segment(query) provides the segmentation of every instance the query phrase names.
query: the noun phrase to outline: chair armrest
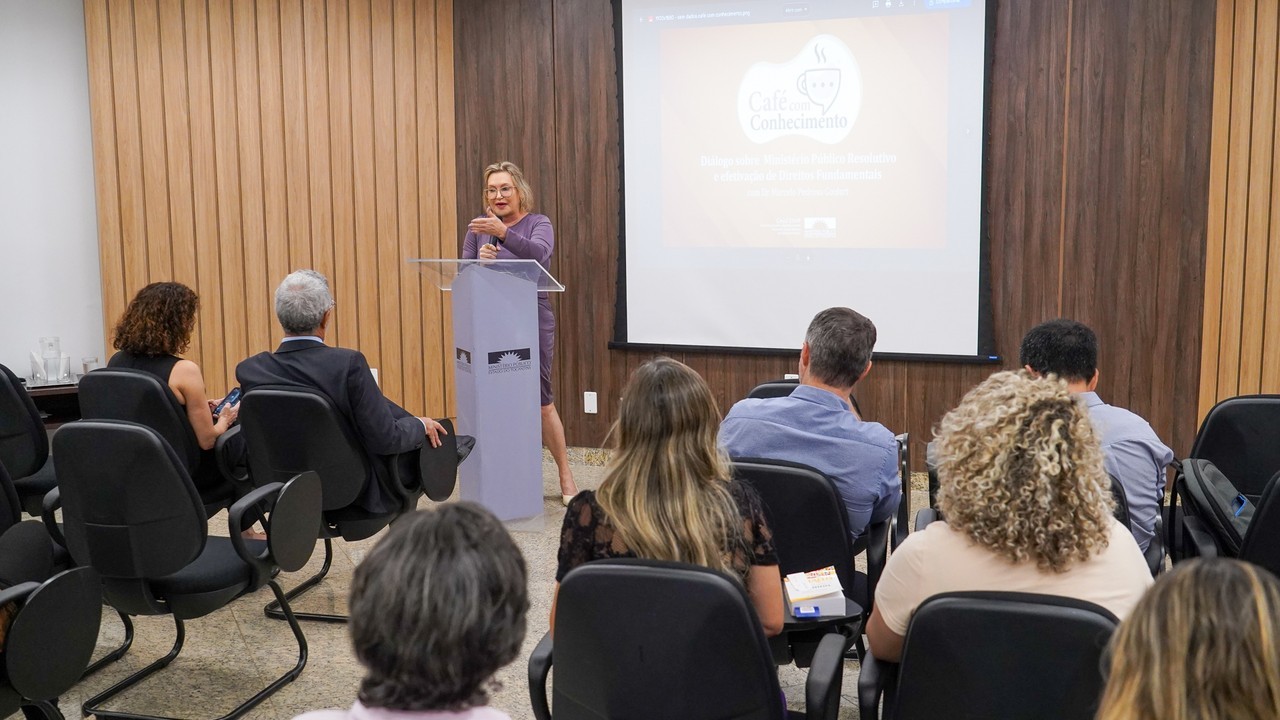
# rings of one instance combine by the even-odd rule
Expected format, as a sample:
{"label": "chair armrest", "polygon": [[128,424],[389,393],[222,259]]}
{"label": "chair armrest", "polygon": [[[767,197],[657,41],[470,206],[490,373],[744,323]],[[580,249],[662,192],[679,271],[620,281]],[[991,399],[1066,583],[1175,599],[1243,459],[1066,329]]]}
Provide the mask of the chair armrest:
{"label": "chair armrest", "polygon": [[40,583],[34,582],[25,582],[10,587],[0,591],[0,607],[15,602],[21,602],[36,589],[40,587]]}
{"label": "chair armrest", "polygon": [[886,689],[896,676],[898,668],[898,664],[879,661],[869,651],[861,662],[858,683],[860,714],[861,720],[878,720],[880,701]]}
{"label": "chair armrest", "polygon": [[548,701],[546,683],[553,661],[553,639],[551,633],[547,632],[535,647],[530,656],[528,666],[529,689],[533,713],[536,720],[551,720],[551,711]]}
{"label": "chair armrest", "polygon": [[877,585],[885,567],[893,531],[892,526],[897,524],[897,518],[892,518],[888,521],[868,527],[867,559],[868,597],[860,601],[865,611],[869,613],[873,604]]}
{"label": "chair armrest", "polygon": [[896,515],[896,520],[891,538],[892,549],[896,549],[907,537],[909,530],[911,487],[910,458],[910,433],[903,433],[895,437],[898,454],[898,462],[901,485],[901,496]]}
{"label": "chair armrest", "polygon": [[249,481],[249,476],[247,472],[242,475],[235,475],[235,468],[229,455],[228,444],[241,433],[241,427],[238,423],[216,438],[214,449],[215,459],[220,473],[223,477],[238,483],[244,483]]}
{"label": "chair armrest", "polygon": [[[228,526],[232,543],[237,553],[263,577],[267,577],[276,566],[286,571],[296,571],[306,563],[314,549],[322,517],[320,480],[317,473],[309,471],[295,476],[286,483],[271,483],[252,491],[237,501],[229,510]],[[267,518],[264,524],[267,536],[267,550],[261,555],[254,555],[242,535],[246,525],[246,515],[257,510],[260,504],[267,504]]]}
{"label": "chair armrest", "polygon": [[1187,514],[1183,519],[1184,532],[1194,547],[1196,556],[1204,558],[1214,558],[1220,555],[1218,547],[1212,536],[1203,526],[1198,518]]}
{"label": "chair armrest", "polygon": [[931,523],[940,520],[940,514],[935,508],[923,508],[916,513],[914,529],[918,532],[922,530]]}
{"label": "chair armrest", "polygon": [[41,518],[51,538],[63,549],[67,549],[67,544],[61,529],[56,521],[56,513],[61,507],[60,487],[55,487],[45,495],[43,501]]}
{"label": "chair armrest", "polygon": [[822,638],[814,655],[806,681],[806,717],[818,720],[835,720],[839,709],[843,678],[843,654],[846,637],[838,633],[829,633]]}

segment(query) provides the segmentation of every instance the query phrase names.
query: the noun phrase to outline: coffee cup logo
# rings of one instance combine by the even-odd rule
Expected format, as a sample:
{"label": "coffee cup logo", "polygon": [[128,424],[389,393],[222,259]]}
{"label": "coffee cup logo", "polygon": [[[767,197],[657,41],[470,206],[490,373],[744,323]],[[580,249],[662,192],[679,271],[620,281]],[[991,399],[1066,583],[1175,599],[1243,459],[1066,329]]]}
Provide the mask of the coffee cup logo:
{"label": "coffee cup logo", "polygon": [[805,71],[797,79],[797,88],[801,94],[807,97],[815,104],[822,107],[822,112],[825,116],[839,93],[841,76],[839,68],[814,68]]}
{"label": "coffee cup logo", "polygon": [[743,74],[738,96],[738,111],[741,128],[751,142],[763,143],[789,135],[798,135],[828,144],[840,143],[848,136],[860,110],[862,85],[859,66],[848,46],[839,37],[823,34],[811,38],[790,61],[779,64],[756,62]]}

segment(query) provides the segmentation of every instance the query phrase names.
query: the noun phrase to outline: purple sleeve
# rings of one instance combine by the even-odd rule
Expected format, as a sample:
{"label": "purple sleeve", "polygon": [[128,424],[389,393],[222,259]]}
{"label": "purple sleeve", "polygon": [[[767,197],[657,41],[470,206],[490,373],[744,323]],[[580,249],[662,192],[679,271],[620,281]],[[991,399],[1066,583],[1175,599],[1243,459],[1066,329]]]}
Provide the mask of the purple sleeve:
{"label": "purple sleeve", "polygon": [[533,259],[538,261],[544,268],[548,265],[554,245],[554,232],[550,219],[540,215],[532,224],[526,234],[511,227],[502,242],[503,246],[513,254],[522,259]]}
{"label": "purple sleeve", "polygon": [[480,243],[476,234],[469,230],[465,236],[461,259],[477,259],[478,255],[478,250]]}

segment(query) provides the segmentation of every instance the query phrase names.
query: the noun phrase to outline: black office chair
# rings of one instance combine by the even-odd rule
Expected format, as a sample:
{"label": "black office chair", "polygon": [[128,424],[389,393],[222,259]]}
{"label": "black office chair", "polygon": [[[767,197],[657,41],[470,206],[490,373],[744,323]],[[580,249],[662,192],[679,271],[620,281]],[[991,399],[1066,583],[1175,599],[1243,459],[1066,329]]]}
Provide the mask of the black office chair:
{"label": "black office chair", "polygon": [[1106,681],[1101,668],[1103,652],[1119,621],[1106,609],[1085,601],[1040,594],[992,592],[958,592],[935,595],[921,604],[910,619],[900,664],[886,663],[869,654],[862,664],[858,681],[861,720],[877,720],[883,695],[885,719],[986,718],[1052,720],[1093,720]]}
{"label": "black office chair", "polygon": [[[734,475],[754,488],[759,494],[778,555],[782,575],[834,566],[846,597],[846,612],[841,616],[798,620],[787,615],[783,633],[769,641],[778,664],[794,661],[798,667],[807,667],[818,644],[829,631],[835,630],[847,638],[845,649],[856,642],[860,653],[863,622],[871,607],[875,586],[883,569],[888,550],[891,521],[887,520],[870,526],[856,545],[850,538],[847,514],[833,481],[817,470],[800,464],[756,458],[735,458],[732,463]],[[854,556],[863,550],[867,550],[868,574],[857,572],[854,567]]]}
{"label": "black office chair", "polygon": [[[457,473],[456,435],[449,419],[441,420],[448,434],[441,437],[442,447],[429,452],[411,451],[411,460],[403,463],[400,457],[371,457],[363,448],[352,428],[327,396],[319,392],[291,386],[265,386],[249,390],[242,398],[239,418],[249,449],[250,472],[255,482],[278,480],[309,470],[318,474],[322,485],[323,519],[312,532],[323,541],[325,554],[322,569],[286,594],[291,601],[320,583],[331,568],[332,539],[340,537],[351,542],[371,537],[404,513],[413,510],[424,491],[432,500],[443,501],[453,492]],[[364,487],[371,465],[376,463],[382,496],[391,500],[391,507],[379,513],[355,505]],[[298,612],[299,619],[346,623],[346,615]],[[418,470],[415,477],[402,477],[401,466],[408,464]],[[280,618],[278,605],[273,602],[264,609],[268,616]]]}
{"label": "black office chair", "polygon": [[[94,568],[102,578],[101,595],[110,606],[132,615],[173,615],[177,640],[168,654],[84,702],[82,712],[102,718],[140,718],[148,716],[102,708],[104,702],[168,665],[181,652],[185,634],[183,620],[204,616],[267,584],[283,607],[298,646],[298,661],[289,671],[223,717],[237,718],[300,674],[307,659],[306,640],[274,576],[280,570],[292,571],[303,567],[314,549],[314,527],[320,523],[320,480],[312,473],[303,473],[284,483],[269,483],[249,493],[229,509],[229,537],[208,537],[203,505],[181,461],[158,432],[148,427],[119,421],[83,420],[61,427],[52,444],[61,469],[58,486],[47,503],[51,511],[62,505],[64,541],[75,561]],[[266,505],[266,542],[243,539],[245,520]]]}
{"label": "black office chair", "polygon": [[44,496],[57,485],[53,461],[49,452],[48,438],[38,411],[25,389],[10,369],[0,364],[0,464],[4,465],[12,479],[24,512],[39,517]]}
{"label": "black office chair", "polygon": [[[779,719],[806,715],[786,713],[774,665],[757,616],[741,585],[720,573],[692,565],[632,559],[594,561],[573,569],[559,587],[554,632],[544,636],[528,660],[529,684],[534,716],[540,720],[596,720],[736,718]],[[806,682],[807,718],[835,718],[840,699],[843,637],[833,633],[822,640]],[[554,660],[553,715],[548,704],[546,681]]]}
{"label": "black office chair", "polygon": [[[750,391],[746,397],[754,399],[766,398],[785,397],[789,396],[799,383],[799,379],[782,379],[759,384]],[[854,410],[861,417],[862,413],[855,397],[852,393],[847,397]]]}
{"label": "black office chair", "polygon": [[101,588],[98,576],[91,568],[82,567],[64,571],[43,582],[26,582],[0,591],[0,608],[14,602],[19,606],[8,629],[0,655],[0,717],[7,717],[21,709],[27,718],[64,719],[57,706],[57,698],[77,683],[84,673],[96,643],[101,615]]}
{"label": "black office chair", "polygon": [[[1241,493],[1257,504],[1268,481],[1280,468],[1280,444],[1275,441],[1275,429],[1280,426],[1280,395],[1245,395],[1222,400],[1212,408],[1201,423],[1188,458],[1209,460],[1228,477]],[[1164,510],[1165,544],[1174,563],[1186,558],[1187,540],[1183,527],[1179,485],[1180,464],[1175,462],[1175,480]]]}
{"label": "black office chair", "polygon": [[937,447],[936,440],[931,440],[926,446],[926,467],[928,478],[928,502],[930,508],[936,508],[939,485],[937,459]]}
{"label": "black office chair", "polygon": [[[82,377],[79,384],[81,414],[84,419],[116,420],[137,423],[154,429],[165,439],[197,486],[208,517],[231,505],[235,498],[232,482],[247,483],[247,477],[224,476],[219,466],[228,466],[227,461],[216,465],[202,462],[202,451],[186,412],[168,385],[153,374],[140,370],[121,368],[102,368],[91,372]],[[226,454],[226,445],[239,430],[233,428],[218,438],[213,452]]]}
{"label": "black office chair", "polygon": [[[1163,570],[1164,552],[1164,534],[1161,516],[1157,514],[1154,535],[1144,553],[1144,558],[1153,577],[1158,575]],[[1130,511],[1125,490],[1122,483],[1116,476],[1108,474],[1112,493],[1116,506],[1114,512],[1115,519],[1128,529],[1132,528]]]}

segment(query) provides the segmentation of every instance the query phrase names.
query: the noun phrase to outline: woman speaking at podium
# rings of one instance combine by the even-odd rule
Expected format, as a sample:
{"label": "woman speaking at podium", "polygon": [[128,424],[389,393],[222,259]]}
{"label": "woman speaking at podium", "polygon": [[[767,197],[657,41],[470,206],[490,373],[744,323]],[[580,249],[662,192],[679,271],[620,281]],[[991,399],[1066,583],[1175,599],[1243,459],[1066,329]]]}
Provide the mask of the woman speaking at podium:
{"label": "woman speaking at podium", "polygon": [[[544,268],[548,268],[554,245],[554,233],[550,219],[544,215],[530,212],[533,202],[533,194],[519,167],[507,160],[487,166],[484,171],[483,205],[485,213],[469,223],[463,246],[462,259],[534,259]],[[557,465],[563,503],[567,506],[569,501],[578,491],[568,461],[563,425],[555,407],[551,381],[551,370],[555,340],[555,321],[548,294],[540,291],[538,298],[540,351],[541,417],[543,443],[550,451]]]}

